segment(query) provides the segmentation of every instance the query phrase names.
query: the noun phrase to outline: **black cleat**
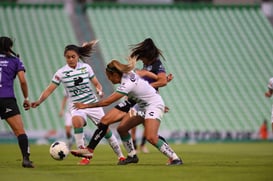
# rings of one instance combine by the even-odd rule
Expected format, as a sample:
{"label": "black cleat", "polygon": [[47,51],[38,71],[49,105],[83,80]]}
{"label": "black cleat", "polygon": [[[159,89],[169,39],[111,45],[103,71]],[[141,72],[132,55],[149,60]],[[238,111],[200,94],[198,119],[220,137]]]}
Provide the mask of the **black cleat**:
{"label": "black cleat", "polygon": [[28,168],[34,168],[34,166],[32,162],[32,160],[31,162],[28,158],[24,158],[22,164],[23,167]]}
{"label": "black cleat", "polygon": [[118,165],[126,165],[132,163],[138,163],[139,159],[137,156],[137,155],[132,156],[134,157],[128,156],[127,157],[125,160],[119,160]]}
{"label": "black cleat", "polygon": [[183,163],[183,161],[179,158],[180,159],[171,160],[167,165],[171,166],[174,165],[182,165]]}

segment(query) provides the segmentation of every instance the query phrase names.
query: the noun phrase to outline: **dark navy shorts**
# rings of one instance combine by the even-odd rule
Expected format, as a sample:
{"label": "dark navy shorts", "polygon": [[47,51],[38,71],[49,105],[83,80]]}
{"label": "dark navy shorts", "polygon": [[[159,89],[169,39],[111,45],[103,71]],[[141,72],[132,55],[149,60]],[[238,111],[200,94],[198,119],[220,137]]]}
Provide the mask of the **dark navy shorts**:
{"label": "dark navy shorts", "polygon": [[0,118],[2,119],[6,119],[15,115],[20,114],[20,111],[18,107],[17,102],[15,98],[0,98]]}
{"label": "dark navy shorts", "polygon": [[132,100],[124,100],[126,101],[122,102],[115,106],[115,108],[123,112],[124,112],[128,113],[131,108],[136,104],[136,102]]}

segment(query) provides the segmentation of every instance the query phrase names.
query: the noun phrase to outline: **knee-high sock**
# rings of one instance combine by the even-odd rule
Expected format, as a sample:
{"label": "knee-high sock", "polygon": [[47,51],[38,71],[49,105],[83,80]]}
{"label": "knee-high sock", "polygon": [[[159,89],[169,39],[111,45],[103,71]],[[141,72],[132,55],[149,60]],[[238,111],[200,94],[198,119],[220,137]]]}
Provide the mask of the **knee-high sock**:
{"label": "knee-high sock", "polygon": [[136,151],[134,147],[133,141],[130,134],[126,135],[128,136],[122,137],[121,138],[122,142],[128,154],[128,156],[129,156],[133,157],[131,156],[136,155]]}
{"label": "knee-high sock", "polygon": [[19,134],[17,138],[19,146],[21,151],[21,153],[23,157],[27,157],[28,158],[30,154],[30,152],[28,142],[28,138],[26,134],[21,134],[20,136]]}
{"label": "knee-high sock", "polygon": [[98,126],[98,130],[97,128],[93,135],[88,145],[88,149],[89,148],[94,150],[100,141],[105,135],[107,131],[108,127],[109,126],[102,123],[99,123]]}
{"label": "knee-high sock", "polygon": [[124,157],[119,144],[117,138],[113,135],[111,131],[110,131],[103,137],[106,138],[110,145],[113,150],[118,157],[118,158],[123,157]]}
{"label": "knee-high sock", "polygon": [[160,139],[158,139],[158,141],[156,145],[154,145],[158,150],[169,158],[173,160],[176,159],[178,159],[178,156],[177,155],[173,150],[167,143]]}
{"label": "knee-high sock", "polygon": [[74,128],[74,133],[75,141],[77,148],[85,147],[85,143],[84,138],[83,128]]}

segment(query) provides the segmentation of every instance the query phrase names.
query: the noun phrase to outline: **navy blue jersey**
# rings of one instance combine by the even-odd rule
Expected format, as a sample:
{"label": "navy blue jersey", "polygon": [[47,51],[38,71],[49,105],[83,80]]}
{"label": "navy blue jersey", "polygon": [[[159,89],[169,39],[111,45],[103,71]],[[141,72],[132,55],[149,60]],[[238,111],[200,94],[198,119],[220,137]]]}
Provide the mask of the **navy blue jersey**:
{"label": "navy blue jersey", "polygon": [[13,90],[14,84],[14,79],[15,79],[18,72],[21,71],[25,71],[25,69],[23,63],[17,57],[9,56],[2,54],[0,54],[0,98],[15,98],[14,89]]}
{"label": "navy blue jersey", "polygon": [[[157,75],[160,73],[164,72],[165,74],[166,72],[165,68],[160,60],[161,59],[156,59],[152,64],[148,65],[144,65],[143,68],[143,69],[153,73]],[[155,80],[145,76],[142,78],[146,80],[150,83],[157,81]]]}

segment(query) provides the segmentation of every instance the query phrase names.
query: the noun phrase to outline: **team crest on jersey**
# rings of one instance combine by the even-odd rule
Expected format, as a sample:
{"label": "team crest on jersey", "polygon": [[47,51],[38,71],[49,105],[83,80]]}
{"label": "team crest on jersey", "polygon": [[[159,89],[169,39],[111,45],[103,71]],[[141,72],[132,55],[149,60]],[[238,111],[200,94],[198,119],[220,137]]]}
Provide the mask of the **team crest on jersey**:
{"label": "team crest on jersey", "polygon": [[56,75],[55,74],[55,79],[59,81],[60,81],[60,77]]}
{"label": "team crest on jersey", "polygon": [[87,71],[86,68],[87,67],[82,67],[81,69],[80,67],[81,73],[85,73]]}

